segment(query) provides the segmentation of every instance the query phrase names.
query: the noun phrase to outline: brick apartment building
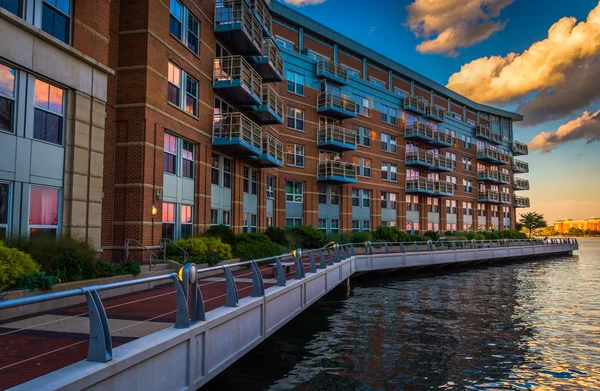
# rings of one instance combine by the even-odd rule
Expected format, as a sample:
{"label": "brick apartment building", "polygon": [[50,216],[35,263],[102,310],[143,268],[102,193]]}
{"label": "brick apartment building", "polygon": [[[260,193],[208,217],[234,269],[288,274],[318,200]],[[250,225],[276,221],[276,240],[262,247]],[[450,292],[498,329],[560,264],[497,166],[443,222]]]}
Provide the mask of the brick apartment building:
{"label": "brick apartment building", "polygon": [[201,233],[213,224],[229,224],[235,232],[261,231],[270,226],[312,225],[327,232],[375,229],[381,225],[397,226],[410,232],[514,228],[516,207],[529,207],[529,200],[513,192],[530,188],[527,180],[513,177],[515,173],[528,173],[528,164],[513,157],[527,154],[527,145],[514,141],[512,122],[523,119],[520,115],[475,103],[310,19],[282,3],[259,0],[208,1],[188,0],[71,1],[67,0],[0,0],[0,31],[10,44],[0,46],[0,229],[9,234],[74,233],[101,248],[104,258],[121,257],[126,239],[133,239],[152,249],[164,236],[172,239]]}
{"label": "brick apartment building", "polygon": [[578,220],[568,219],[557,220],[553,225],[555,231],[561,234],[565,234],[572,228],[579,229],[584,231],[588,230],[593,231],[600,231],[600,218],[594,217],[590,217],[592,218],[582,220]]}

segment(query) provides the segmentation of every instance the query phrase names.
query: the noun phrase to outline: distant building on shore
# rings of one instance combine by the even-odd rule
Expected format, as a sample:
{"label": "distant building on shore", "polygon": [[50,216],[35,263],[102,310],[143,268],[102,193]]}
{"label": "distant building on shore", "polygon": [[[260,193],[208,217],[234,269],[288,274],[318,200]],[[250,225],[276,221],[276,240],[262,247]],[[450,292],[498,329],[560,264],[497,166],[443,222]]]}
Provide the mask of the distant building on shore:
{"label": "distant building on shore", "polygon": [[554,230],[562,234],[566,233],[570,228],[575,228],[583,230],[600,231],[600,218],[596,217],[591,217],[590,219],[580,220],[567,219],[557,220],[554,224]]}

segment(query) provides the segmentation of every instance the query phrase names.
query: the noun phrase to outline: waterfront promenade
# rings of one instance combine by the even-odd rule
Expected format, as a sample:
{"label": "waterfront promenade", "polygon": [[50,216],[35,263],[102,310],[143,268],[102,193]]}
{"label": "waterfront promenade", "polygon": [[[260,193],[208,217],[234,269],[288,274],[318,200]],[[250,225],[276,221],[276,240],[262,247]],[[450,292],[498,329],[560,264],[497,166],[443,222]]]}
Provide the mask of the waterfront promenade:
{"label": "waterfront promenade", "polygon": [[[199,271],[197,284],[200,297],[194,297],[194,283],[177,290],[176,275],[167,275],[151,289],[102,300],[100,304],[106,312],[111,359],[107,362],[81,361],[90,356],[88,348],[90,323],[90,306],[82,295],[82,304],[59,308],[30,316],[5,320],[0,325],[0,344],[3,350],[0,360],[0,384],[2,389],[22,384],[18,389],[42,389],[94,387],[98,389],[121,388],[133,380],[145,385],[146,389],[184,388],[193,389],[200,386],[247,352],[308,306],[354,274],[376,270],[387,271],[405,268],[441,267],[449,265],[518,259],[573,251],[578,246],[574,240],[557,243],[544,243],[537,241],[497,241],[473,243],[445,243],[348,245],[281,256],[278,279],[274,277],[273,259]],[[174,376],[166,378],[151,371],[158,364]],[[102,287],[93,287],[85,292],[104,291]],[[10,303],[4,302],[0,308],[9,307]]]}

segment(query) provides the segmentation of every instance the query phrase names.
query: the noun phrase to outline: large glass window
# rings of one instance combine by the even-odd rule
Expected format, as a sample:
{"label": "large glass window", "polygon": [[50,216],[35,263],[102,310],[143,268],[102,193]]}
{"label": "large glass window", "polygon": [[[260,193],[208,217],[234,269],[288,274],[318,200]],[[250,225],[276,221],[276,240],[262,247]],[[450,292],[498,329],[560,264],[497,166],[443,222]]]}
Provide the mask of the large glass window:
{"label": "large glass window", "polygon": [[370,117],[372,104],[372,100],[370,98],[362,96],[356,95],[357,107],[357,114],[368,117]]}
{"label": "large glass window", "polygon": [[69,43],[70,37],[70,0],[43,0],[42,19],[42,30],[50,34],[60,40],[66,43]]}
{"label": "large glass window", "polygon": [[382,133],[381,137],[381,141],[382,151],[390,152],[395,153],[397,152],[397,143],[396,136],[392,136],[387,134]]}
{"label": "large glass window", "polygon": [[170,0],[170,25],[169,27],[170,33],[180,40],[182,40],[183,11],[184,7],[179,1],[175,0]]}
{"label": "large glass window", "polygon": [[169,62],[168,65],[168,101],[173,104],[179,107],[180,105],[180,100],[181,78],[181,70],[173,64]]}
{"label": "large glass window", "polygon": [[381,117],[381,121],[392,125],[396,125],[396,115],[397,117],[396,109],[393,108],[385,105],[382,105]]}
{"label": "large glass window", "polygon": [[282,48],[283,48],[294,51],[294,43],[291,41],[285,39],[278,36],[276,36],[275,39],[277,44]]}
{"label": "large glass window", "polygon": [[54,188],[30,186],[29,215],[28,224],[30,237],[49,236],[57,236],[59,224],[59,189]]}
{"label": "large glass window", "polygon": [[385,180],[393,181],[397,181],[397,165],[392,163],[388,163],[382,162],[382,179]]}
{"label": "large glass window", "polygon": [[275,177],[273,176],[267,176],[267,180],[266,178],[267,184],[266,188],[267,194],[267,199],[275,199],[275,195],[274,191],[275,187]]}
{"label": "large glass window", "polygon": [[193,237],[193,207],[190,205],[181,205],[181,228],[180,237],[184,238]]}
{"label": "large glass window", "polygon": [[295,130],[304,131],[304,110],[289,106],[288,105],[287,116],[287,127]]}
{"label": "large glass window", "polygon": [[21,16],[21,0],[0,0],[0,8],[3,8],[12,13],[18,16]]}
{"label": "large glass window", "polygon": [[170,62],[168,64],[168,101],[183,110],[192,115],[197,116],[198,104],[198,81],[182,70]]}
{"label": "large glass window", "polygon": [[36,78],[35,83],[34,112],[34,130],[33,138],[57,144],[62,144],[64,105],[64,90],[37,79]]}
{"label": "large glass window", "polygon": [[286,202],[292,202],[303,203],[303,182],[291,181],[286,181]]}
{"label": "large glass window", "polygon": [[356,143],[359,145],[366,146],[370,146],[371,144],[372,139],[371,130],[368,128],[361,126],[357,126],[356,129]]}
{"label": "large glass window", "polygon": [[294,144],[287,144],[286,157],[286,161],[288,165],[293,166],[304,167],[304,145]]}
{"label": "large glass window", "polygon": [[171,134],[165,133],[164,136],[164,172],[172,174],[176,174],[176,168],[177,142],[177,138]]}
{"label": "large glass window", "polygon": [[0,183],[0,240],[8,236],[10,216],[10,192],[11,188],[9,183]]}
{"label": "large glass window", "polygon": [[244,192],[250,194],[257,195],[258,187],[258,170],[244,165],[244,169],[243,190]]}
{"label": "large glass window", "polygon": [[184,6],[177,0],[170,0],[170,24],[169,29],[171,34],[179,40],[193,52],[198,55],[199,51],[200,24],[197,18],[195,18],[188,8]]}
{"label": "large glass window", "polygon": [[171,240],[175,240],[175,204],[171,203],[163,202],[162,211],[162,238],[167,238]]}
{"label": "large glass window", "polygon": [[356,172],[357,176],[366,177],[371,177],[371,160],[372,159],[355,156],[353,158],[353,164],[354,164],[356,168]]}
{"label": "large glass window", "polygon": [[385,89],[386,89],[386,83],[376,78],[371,76],[369,79],[370,83],[380,88]]}
{"label": "large glass window", "polygon": [[0,130],[10,131],[14,130],[15,117],[16,87],[16,70],[8,67],[0,63]]}
{"label": "large glass window", "polygon": [[286,77],[287,79],[287,91],[300,95],[304,95],[304,89],[305,79],[304,75],[291,71],[287,71]]}
{"label": "large glass window", "polygon": [[231,184],[232,164],[232,160],[228,158],[223,157],[223,187],[227,188],[231,188]]}
{"label": "large glass window", "polygon": [[182,144],[182,177],[193,178],[194,168],[194,145],[190,142],[184,140]]}

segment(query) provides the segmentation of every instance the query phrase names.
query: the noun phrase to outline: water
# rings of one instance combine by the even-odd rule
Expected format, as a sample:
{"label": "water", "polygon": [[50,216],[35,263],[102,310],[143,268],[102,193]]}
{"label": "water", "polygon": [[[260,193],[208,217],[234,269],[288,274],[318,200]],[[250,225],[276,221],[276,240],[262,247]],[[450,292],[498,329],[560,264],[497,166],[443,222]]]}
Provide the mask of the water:
{"label": "water", "polygon": [[342,288],[332,292],[206,385],[203,390],[241,389],[248,390],[417,390],[430,389],[453,390],[600,390],[600,238],[580,239],[580,249],[575,255],[525,262],[467,268],[443,269],[435,273],[396,274],[378,277],[371,275],[353,281],[349,296]]}

